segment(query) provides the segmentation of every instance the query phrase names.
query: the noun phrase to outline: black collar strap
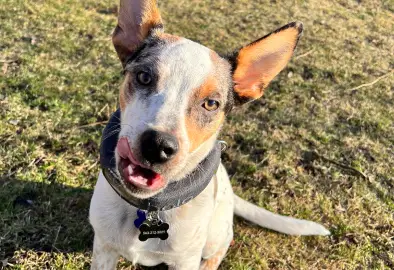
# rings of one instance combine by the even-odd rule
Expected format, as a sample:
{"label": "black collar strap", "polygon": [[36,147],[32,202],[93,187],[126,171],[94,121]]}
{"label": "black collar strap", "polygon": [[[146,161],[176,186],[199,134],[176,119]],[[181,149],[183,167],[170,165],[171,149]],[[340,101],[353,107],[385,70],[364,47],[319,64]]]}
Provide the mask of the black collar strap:
{"label": "black collar strap", "polygon": [[104,130],[100,150],[100,162],[103,174],[110,185],[121,198],[130,204],[142,210],[155,211],[163,211],[178,207],[186,203],[196,197],[205,189],[216,172],[220,163],[221,149],[221,143],[217,142],[207,157],[198,164],[197,168],[184,178],[178,181],[170,183],[164,190],[152,197],[145,199],[136,198],[130,195],[122,183],[121,177],[116,168],[116,163],[114,155],[120,129],[120,110],[118,109],[111,117],[107,125]]}

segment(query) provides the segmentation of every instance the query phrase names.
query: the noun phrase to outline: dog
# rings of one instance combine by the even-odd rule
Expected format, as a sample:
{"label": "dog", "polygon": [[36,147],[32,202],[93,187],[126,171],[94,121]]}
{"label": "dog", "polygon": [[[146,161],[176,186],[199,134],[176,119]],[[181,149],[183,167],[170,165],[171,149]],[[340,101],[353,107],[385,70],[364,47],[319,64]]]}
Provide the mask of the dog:
{"label": "dog", "polygon": [[[297,22],[290,23],[225,57],[210,49],[188,39],[164,33],[161,16],[155,0],[121,0],[118,16],[118,23],[113,34],[113,44],[124,69],[125,77],[119,92],[120,121],[113,158],[123,193],[118,192],[101,171],[91,201],[89,219],[95,233],[91,269],[115,269],[119,256],[123,256],[136,265],[153,266],[164,263],[171,269],[177,270],[218,269],[233,239],[233,214],[237,215],[260,226],[291,235],[329,235],[329,230],[316,223],[275,214],[245,201],[234,194],[225,168],[219,161],[211,176],[204,171],[214,162],[206,161],[217,145],[217,138],[226,116],[232,108],[260,98],[270,82],[286,65],[292,56],[303,29],[302,24]],[[194,176],[188,187],[192,189],[200,185],[201,191],[186,200],[155,212],[160,222],[168,225],[168,235],[162,238],[146,239],[152,236],[142,237],[141,227],[148,228],[150,224],[139,227],[133,225],[142,212],[124,197],[143,201],[177,189],[177,182],[196,172],[210,176],[205,186],[199,182],[201,176]]]}

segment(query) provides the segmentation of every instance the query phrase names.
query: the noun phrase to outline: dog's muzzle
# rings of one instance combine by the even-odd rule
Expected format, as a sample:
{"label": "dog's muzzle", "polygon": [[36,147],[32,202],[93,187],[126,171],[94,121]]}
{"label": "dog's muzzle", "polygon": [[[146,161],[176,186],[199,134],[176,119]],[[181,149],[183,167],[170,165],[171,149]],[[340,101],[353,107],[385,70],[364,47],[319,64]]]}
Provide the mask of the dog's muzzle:
{"label": "dog's muzzle", "polygon": [[118,109],[111,117],[107,125],[104,129],[100,148],[100,162],[103,174],[108,182],[117,194],[124,200],[135,207],[143,210],[152,211],[163,211],[178,207],[188,202],[200,194],[207,186],[216,172],[221,160],[221,151],[223,147],[222,141],[217,141],[209,154],[198,165],[195,170],[179,181],[170,182],[167,187],[154,196],[146,199],[137,198],[131,195],[123,183],[123,180],[116,168],[115,150],[117,143],[120,130],[120,110]]}

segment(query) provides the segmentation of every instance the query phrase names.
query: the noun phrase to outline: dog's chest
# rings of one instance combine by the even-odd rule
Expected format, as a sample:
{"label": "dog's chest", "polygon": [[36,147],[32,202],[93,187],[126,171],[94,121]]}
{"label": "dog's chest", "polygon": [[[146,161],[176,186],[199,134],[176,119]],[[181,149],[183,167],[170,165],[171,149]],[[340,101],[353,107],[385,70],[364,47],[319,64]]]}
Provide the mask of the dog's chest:
{"label": "dog's chest", "polygon": [[137,228],[133,229],[130,235],[129,241],[125,242],[122,248],[122,255],[134,263],[146,266],[153,266],[162,263],[171,264],[176,261],[179,261],[179,258],[184,258],[190,253],[198,252],[205,243],[206,239],[206,225],[201,223],[191,227],[190,224],[183,224],[180,222],[174,222],[166,220],[170,224],[170,228],[168,232],[169,238],[165,241],[158,239],[149,239],[145,241],[141,241],[138,239],[139,231]]}
{"label": "dog's chest", "polygon": [[138,238],[140,230],[133,225],[136,215],[128,215],[127,219],[123,220],[123,224],[119,231],[121,236],[120,247],[122,255],[134,263],[149,266],[156,265],[163,262],[169,264],[176,260],[180,257],[184,257],[188,254],[194,254],[200,251],[205,244],[207,235],[208,225],[213,213],[214,205],[213,194],[214,190],[213,185],[209,185],[200,195],[190,202],[180,207],[160,213],[160,218],[165,222],[169,224],[168,235],[168,239],[164,241],[159,239],[149,239],[141,242]]}
{"label": "dog's chest", "polygon": [[138,237],[140,233],[139,229],[135,227],[134,220],[137,219],[137,209],[124,202],[112,189],[101,174],[100,175],[92,200],[90,212],[90,220],[95,230],[96,235],[104,240],[112,246],[117,249],[120,254],[134,263],[149,266],[153,266],[164,262],[170,264],[182,258],[186,258],[192,254],[200,253],[205,244],[207,236],[208,226],[213,214],[215,207],[215,185],[213,180],[203,192],[194,199],[186,204],[168,211],[160,212],[160,218],[165,222],[169,224],[168,235],[168,239],[164,241],[159,239],[149,239],[146,241],[140,241]]}

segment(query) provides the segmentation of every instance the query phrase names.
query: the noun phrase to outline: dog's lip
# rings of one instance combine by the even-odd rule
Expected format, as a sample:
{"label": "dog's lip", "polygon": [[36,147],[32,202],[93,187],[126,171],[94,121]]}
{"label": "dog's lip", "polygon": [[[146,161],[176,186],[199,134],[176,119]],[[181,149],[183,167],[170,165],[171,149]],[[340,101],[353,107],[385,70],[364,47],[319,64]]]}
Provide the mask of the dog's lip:
{"label": "dog's lip", "polygon": [[149,168],[137,162],[131,151],[129,142],[127,138],[120,138],[116,148],[120,158],[118,166],[119,166],[119,171],[123,179],[127,182],[138,188],[153,191],[158,189],[164,186],[164,180],[162,176]]}

